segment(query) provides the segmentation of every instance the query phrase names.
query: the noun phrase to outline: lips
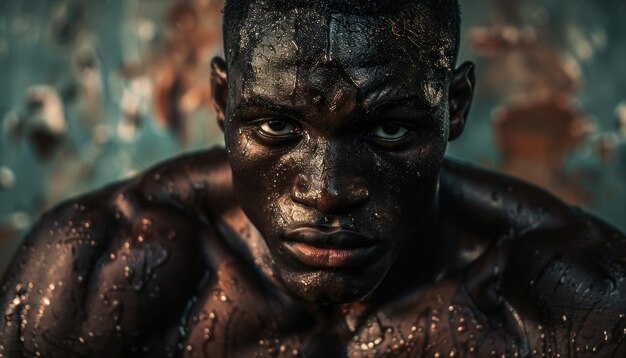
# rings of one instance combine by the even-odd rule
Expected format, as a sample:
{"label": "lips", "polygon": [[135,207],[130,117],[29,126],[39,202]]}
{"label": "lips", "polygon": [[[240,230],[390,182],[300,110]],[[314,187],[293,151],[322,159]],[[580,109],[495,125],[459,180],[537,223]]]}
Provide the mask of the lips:
{"label": "lips", "polygon": [[376,257],[380,250],[380,245],[374,240],[356,232],[349,230],[338,229],[331,231],[325,231],[309,227],[301,227],[287,233],[283,244],[287,251],[299,261],[305,265],[316,268],[344,268],[362,265],[372,261]]}

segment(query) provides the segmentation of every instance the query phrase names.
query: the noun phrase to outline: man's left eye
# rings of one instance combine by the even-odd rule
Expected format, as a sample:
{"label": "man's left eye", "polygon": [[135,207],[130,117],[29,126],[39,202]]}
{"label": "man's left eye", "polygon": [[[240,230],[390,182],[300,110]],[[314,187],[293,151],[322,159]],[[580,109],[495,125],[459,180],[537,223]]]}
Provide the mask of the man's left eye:
{"label": "man's left eye", "polygon": [[390,123],[381,125],[371,130],[367,135],[373,138],[387,141],[395,141],[403,139],[409,131],[408,129],[400,125]]}
{"label": "man's left eye", "polygon": [[264,122],[258,126],[259,128],[265,135],[279,137],[283,137],[292,135],[297,134],[298,130],[297,130],[296,126],[289,122],[284,120],[273,119]]}

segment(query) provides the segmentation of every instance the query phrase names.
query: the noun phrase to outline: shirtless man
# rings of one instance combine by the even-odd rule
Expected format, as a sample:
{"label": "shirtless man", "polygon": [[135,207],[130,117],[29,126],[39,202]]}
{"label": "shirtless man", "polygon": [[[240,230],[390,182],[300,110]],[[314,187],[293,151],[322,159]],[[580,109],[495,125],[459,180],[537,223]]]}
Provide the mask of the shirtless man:
{"label": "shirtless man", "polygon": [[455,0],[376,1],[230,0],[224,14],[226,61],[214,58],[212,85],[226,146],[173,159],[128,180],[69,201],[46,213],[27,237],[1,287],[0,355],[7,357],[368,357],[372,356],[449,357],[520,357],[626,356],[626,237],[602,222],[568,206],[543,191],[513,179],[443,159],[447,143],[462,134],[475,85],[472,63],[455,67],[459,37],[459,10]]}

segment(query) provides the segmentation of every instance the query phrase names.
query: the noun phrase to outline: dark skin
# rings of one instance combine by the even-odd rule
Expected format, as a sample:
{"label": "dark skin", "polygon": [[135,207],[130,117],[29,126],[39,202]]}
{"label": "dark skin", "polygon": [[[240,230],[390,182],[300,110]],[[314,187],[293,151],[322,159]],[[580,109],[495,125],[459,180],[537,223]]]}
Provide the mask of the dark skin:
{"label": "dark skin", "polygon": [[[166,357],[170,356],[225,357],[283,356],[324,357],[369,356],[479,357],[554,356],[626,357],[626,237],[606,224],[570,207],[541,190],[515,180],[443,159],[446,143],[462,134],[474,89],[473,65],[466,63],[453,70],[444,59],[415,55],[410,64],[391,48],[382,54],[379,47],[399,40],[397,48],[437,48],[442,40],[432,36],[394,39],[378,33],[366,44],[360,31],[342,31],[342,25],[366,21],[355,16],[328,29],[310,13],[281,14],[283,22],[241,51],[228,67],[219,57],[213,61],[213,87],[219,120],[225,132],[226,150],[215,149],[174,159],[131,179],[67,202],[46,214],[30,233],[3,282],[0,304],[5,313],[0,335],[1,357]],[[315,36],[290,37],[290,21],[298,18],[315,34],[323,33],[324,42]],[[291,44],[299,51],[275,51]]]}

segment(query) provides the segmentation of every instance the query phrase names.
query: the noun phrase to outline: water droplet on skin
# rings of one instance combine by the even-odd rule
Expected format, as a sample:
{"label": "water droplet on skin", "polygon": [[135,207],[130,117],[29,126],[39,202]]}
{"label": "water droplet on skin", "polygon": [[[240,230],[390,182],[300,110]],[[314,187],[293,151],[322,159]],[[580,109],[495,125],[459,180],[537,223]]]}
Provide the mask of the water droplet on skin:
{"label": "water droplet on skin", "polygon": [[124,269],[124,275],[128,282],[132,281],[132,280],[134,276],[134,272],[129,266],[125,266]]}
{"label": "water droplet on skin", "polygon": [[220,291],[217,294],[217,298],[222,302],[227,302],[228,300],[228,298],[224,292]]}

